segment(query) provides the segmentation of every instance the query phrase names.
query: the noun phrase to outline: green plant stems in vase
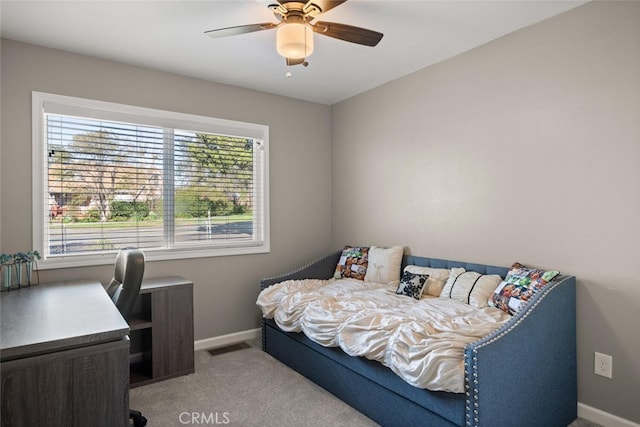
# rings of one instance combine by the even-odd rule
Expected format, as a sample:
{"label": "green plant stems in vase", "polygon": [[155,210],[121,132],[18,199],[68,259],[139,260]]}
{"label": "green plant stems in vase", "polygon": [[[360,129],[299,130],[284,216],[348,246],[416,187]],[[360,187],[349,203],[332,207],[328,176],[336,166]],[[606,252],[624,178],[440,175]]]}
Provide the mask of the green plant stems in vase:
{"label": "green plant stems in vase", "polygon": [[38,284],[40,280],[33,280],[33,276],[34,268],[36,269],[36,278],[37,276],[37,264],[36,260],[41,258],[39,252],[34,250],[27,253],[26,256],[26,261],[25,265],[26,269],[26,281],[28,286],[31,286],[33,284]]}
{"label": "green plant stems in vase", "polygon": [[[4,290],[11,290],[14,282],[13,275],[15,269],[15,280],[18,288],[24,285],[28,286],[39,283],[36,260],[42,258],[38,252],[34,250],[27,252],[20,252],[13,254],[0,254],[0,287]],[[34,272],[36,276],[36,280],[34,280]]]}
{"label": "green plant stems in vase", "polygon": [[12,273],[12,269],[11,265],[2,265],[2,287],[8,290],[12,289],[11,288]]}
{"label": "green plant stems in vase", "polygon": [[32,261],[25,263],[25,267],[26,279],[27,286],[30,286],[32,283],[32,275],[33,265],[33,261]]}
{"label": "green plant stems in vase", "polygon": [[22,262],[16,262],[14,265],[15,271],[15,275],[18,289],[19,288],[20,288],[22,284]]}
{"label": "green plant stems in vase", "polygon": [[0,263],[1,273],[2,273],[0,277],[2,281],[2,285],[3,289],[10,290],[12,285],[12,272],[14,260],[14,256],[10,254],[0,254]]}

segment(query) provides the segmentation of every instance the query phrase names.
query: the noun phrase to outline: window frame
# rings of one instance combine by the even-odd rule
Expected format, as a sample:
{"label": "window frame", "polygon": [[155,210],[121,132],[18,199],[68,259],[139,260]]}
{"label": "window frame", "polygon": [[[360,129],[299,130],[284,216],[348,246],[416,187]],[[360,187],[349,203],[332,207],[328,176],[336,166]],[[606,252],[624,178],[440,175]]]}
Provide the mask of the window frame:
{"label": "window frame", "polygon": [[254,192],[262,201],[259,214],[253,216],[255,236],[252,241],[234,245],[232,241],[214,246],[194,247],[168,247],[145,249],[145,256],[148,261],[270,253],[269,182],[269,129],[267,125],[256,124],[116,103],[33,91],[32,96],[32,235],[33,249],[39,251],[44,257],[38,263],[38,268],[43,270],[48,269],[109,264],[113,262],[116,251],[108,251],[92,254],[71,254],[46,258],[44,249],[47,242],[46,209],[48,209],[47,158],[45,149],[47,144],[45,113],[74,115],[82,117],[106,120],[125,121],[145,125],[227,135],[240,135],[260,141],[262,156],[262,165],[257,174],[254,168],[255,184]]}

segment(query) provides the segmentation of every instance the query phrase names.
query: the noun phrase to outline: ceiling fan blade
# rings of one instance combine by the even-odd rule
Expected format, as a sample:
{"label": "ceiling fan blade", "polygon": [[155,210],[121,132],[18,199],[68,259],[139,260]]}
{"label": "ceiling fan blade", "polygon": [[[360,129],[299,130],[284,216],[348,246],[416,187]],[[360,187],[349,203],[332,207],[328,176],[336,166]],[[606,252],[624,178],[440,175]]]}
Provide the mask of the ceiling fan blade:
{"label": "ceiling fan blade", "polygon": [[305,62],[305,58],[285,58],[286,60],[286,65],[288,66],[292,66],[302,64]]}
{"label": "ceiling fan blade", "polygon": [[223,28],[206,31],[205,34],[211,37],[215,38],[224,37],[248,33],[275,28],[278,24],[268,22],[268,23],[253,24]]}
{"label": "ceiling fan blade", "polygon": [[318,21],[312,25],[313,31],[316,33],[334,38],[347,41],[358,44],[369,46],[376,46],[382,38],[383,34],[375,31],[348,25],[329,22]]}

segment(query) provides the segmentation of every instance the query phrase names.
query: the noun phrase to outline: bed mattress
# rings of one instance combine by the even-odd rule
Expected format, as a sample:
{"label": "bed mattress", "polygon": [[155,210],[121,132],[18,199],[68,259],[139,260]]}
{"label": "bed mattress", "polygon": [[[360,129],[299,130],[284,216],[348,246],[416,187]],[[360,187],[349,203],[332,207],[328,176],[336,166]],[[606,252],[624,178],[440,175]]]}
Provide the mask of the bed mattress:
{"label": "bed mattress", "polygon": [[324,280],[309,279],[305,280],[288,280],[268,287],[260,293],[257,302],[265,318],[271,319],[285,332],[302,332],[310,339],[326,347],[339,347],[350,356],[359,356],[382,363],[411,385],[429,390],[462,393],[464,389],[464,368],[463,359],[465,346],[485,336],[509,320],[511,316],[503,311],[492,307],[477,308],[450,298],[424,297],[419,300],[395,293],[396,286],[352,279],[334,279]]}

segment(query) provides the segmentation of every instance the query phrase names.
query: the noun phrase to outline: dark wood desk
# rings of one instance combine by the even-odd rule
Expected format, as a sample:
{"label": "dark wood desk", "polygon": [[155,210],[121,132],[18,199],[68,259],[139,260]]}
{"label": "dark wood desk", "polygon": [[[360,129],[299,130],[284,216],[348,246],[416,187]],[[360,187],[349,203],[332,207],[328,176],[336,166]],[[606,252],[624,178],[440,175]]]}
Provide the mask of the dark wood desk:
{"label": "dark wood desk", "polygon": [[110,427],[128,425],[129,390],[129,328],[100,283],[96,281],[75,281],[40,285],[2,293],[1,300],[0,368],[2,400],[1,427],[15,427],[41,425],[55,427],[84,426],[88,425]]}

